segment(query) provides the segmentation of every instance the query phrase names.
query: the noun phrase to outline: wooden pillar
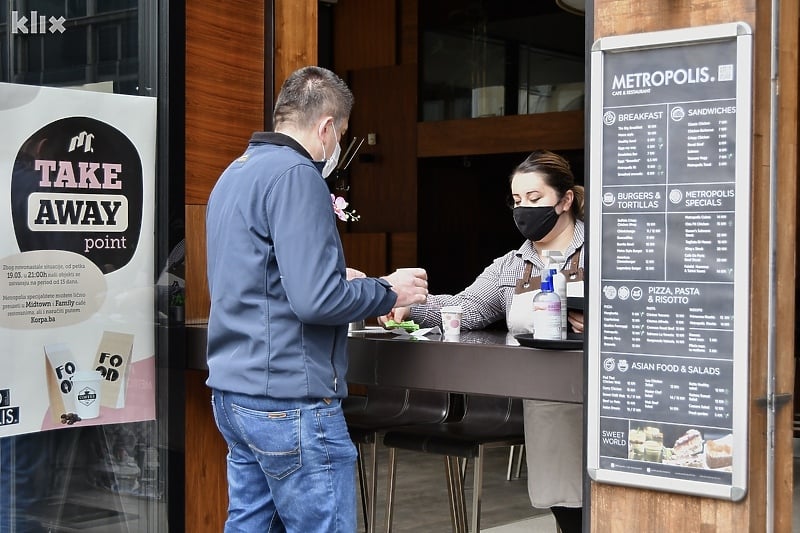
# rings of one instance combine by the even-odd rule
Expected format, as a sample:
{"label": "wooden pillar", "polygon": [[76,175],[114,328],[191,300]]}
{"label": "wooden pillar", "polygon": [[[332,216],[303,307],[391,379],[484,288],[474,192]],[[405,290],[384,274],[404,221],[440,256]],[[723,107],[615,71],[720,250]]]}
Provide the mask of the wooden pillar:
{"label": "wooden pillar", "polygon": [[[186,246],[186,321],[207,321],[210,304],[206,280],[205,241],[205,210],[209,194],[221,172],[244,150],[252,133],[264,129],[271,113],[270,82],[276,93],[289,73],[297,68],[317,61],[317,0],[261,0],[254,2],[239,0],[223,3],[198,0],[186,4],[185,138]],[[210,390],[205,386],[206,372],[188,369],[186,375],[185,505],[186,531],[201,533],[222,531],[227,512],[226,446],[215,426],[210,406]]]}
{"label": "wooden pillar", "polygon": [[[769,257],[770,172],[770,70],[771,2],[751,0],[594,0],[594,38],[626,34],[740,21],[748,23],[754,31],[754,75],[753,100],[751,248],[758,267],[751,270],[752,295],[750,301],[749,471],[748,492],[744,500],[734,502],[596,483],[591,485],[591,531],[606,533],[636,531],[663,532],[715,532],[766,531],[767,505],[774,505],[775,531],[790,533],[792,526],[792,402],[777,412],[774,502],[766,502],[766,411],[759,399],[766,397],[767,375],[767,341],[771,332],[767,317],[769,285],[763,267]],[[777,393],[791,393],[794,387],[795,274],[797,167],[798,4],[796,0],[780,0],[780,81],[777,178],[779,223],[776,254],[777,278],[776,348],[777,356]]]}
{"label": "wooden pillar", "polygon": [[318,60],[318,0],[274,0],[275,51],[274,56],[274,85],[276,98],[282,84],[291,73],[298,68],[309,65],[316,65]]}
{"label": "wooden pillar", "polygon": [[223,4],[206,1],[189,2],[186,6],[185,99],[185,134],[186,270],[186,320],[202,320],[208,318],[209,300],[206,279],[204,215],[208,196],[221,172],[243,151],[253,131],[262,130],[264,126],[265,48],[265,17],[264,2],[233,1]]}
{"label": "wooden pillar", "polygon": [[218,3],[200,1],[187,3],[186,12],[186,89],[185,108],[186,206],[187,300],[186,317],[188,321],[207,320],[210,303],[205,275],[205,208],[209,194],[218,177],[231,161],[243,151],[252,133],[265,129],[265,124],[271,122],[272,102],[268,91],[271,83],[276,97],[281,84],[294,69],[317,62],[317,27],[318,5],[316,0],[262,0],[255,2],[235,0],[222,7]]}

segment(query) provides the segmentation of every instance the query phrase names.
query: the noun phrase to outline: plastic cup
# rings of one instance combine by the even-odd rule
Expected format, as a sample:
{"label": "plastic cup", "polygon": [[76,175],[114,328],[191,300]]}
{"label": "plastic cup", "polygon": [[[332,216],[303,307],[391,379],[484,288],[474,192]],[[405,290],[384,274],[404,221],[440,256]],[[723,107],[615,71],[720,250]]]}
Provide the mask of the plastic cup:
{"label": "plastic cup", "polygon": [[461,306],[446,306],[441,308],[442,322],[442,327],[443,335],[447,337],[460,335],[461,328],[462,308]]}
{"label": "plastic cup", "polygon": [[81,419],[88,419],[97,418],[99,415],[101,400],[101,394],[102,374],[98,371],[76,371],[72,379],[76,413]]}

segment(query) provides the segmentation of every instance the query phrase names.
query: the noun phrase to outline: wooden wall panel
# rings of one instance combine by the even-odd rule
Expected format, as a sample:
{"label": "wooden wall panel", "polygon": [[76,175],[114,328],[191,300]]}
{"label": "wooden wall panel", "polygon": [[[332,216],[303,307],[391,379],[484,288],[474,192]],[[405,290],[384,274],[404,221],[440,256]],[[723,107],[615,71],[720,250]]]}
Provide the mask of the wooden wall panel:
{"label": "wooden wall panel", "polygon": [[756,0],[710,0],[704,1],[688,0],[594,0],[594,18],[595,37],[644,32],[738,21],[745,21],[753,26],[755,22],[755,10]]}
{"label": "wooden wall panel", "polygon": [[385,233],[345,233],[341,235],[345,258],[347,266],[364,272],[367,276],[374,277],[384,276],[387,272],[387,237]]}
{"label": "wooden wall panel", "polygon": [[204,204],[213,185],[226,166],[243,151],[252,132],[263,129],[264,119],[264,16],[263,3],[235,0],[223,4],[206,1],[186,2],[185,142],[186,174],[185,178],[186,204]]}
{"label": "wooden wall panel", "polygon": [[[775,532],[792,531],[792,431],[791,409],[785,408],[777,414],[775,502],[766,502],[766,421],[764,408],[757,399],[765,397],[767,342],[770,331],[766,312],[769,289],[765,272],[754,270],[751,281],[749,470],[748,495],[740,503],[592,483],[591,531],[681,531],[685,533],[711,531],[765,531],[767,505],[775,505]],[[755,258],[769,257],[769,239],[770,105],[770,3],[752,0],[706,1],[638,0],[595,0],[595,38],[606,36],[737,21],[746,21],[754,29],[754,95],[751,256]],[[797,150],[798,6],[796,0],[782,0],[781,5],[780,50],[781,78],[778,148],[778,212],[795,214],[797,209]],[[777,307],[776,340],[778,393],[791,392],[794,384],[795,258],[797,219],[793,216],[781,220],[778,234],[777,265]]]}
{"label": "wooden wall panel", "polygon": [[350,232],[394,232],[416,231],[417,211],[417,181],[415,144],[416,104],[416,69],[414,65],[397,66],[351,71],[351,87],[357,100],[351,117],[349,131],[354,135],[365,136],[369,133],[376,133],[376,142],[374,146],[363,145],[358,156],[349,167],[351,188],[348,195],[353,206],[361,215],[361,220],[349,227]]}
{"label": "wooden wall panel", "polygon": [[210,301],[206,273],[206,244],[205,217],[206,205],[187,205],[185,211],[186,228],[192,228],[186,231],[186,301],[185,316],[187,322],[200,322],[207,321],[209,315]]}
{"label": "wooden wall panel", "polygon": [[393,271],[399,268],[414,267],[419,266],[417,262],[417,232],[396,232],[389,235],[389,260],[388,271]]}
{"label": "wooden wall panel", "polygon": [[[779,72],[784,73],[780,84],[778,138],[778,213],[797,213],[798,205],[797,197],[798,133],[799,94],[798,79],[800,72],[800,57],[797,52],[800,39],[800,2],[783,0],[781,4],[779,28],[780,41],[779,58]],[[794,343],[794,326],[797,322],[796,282],[798,229],[796,217],[782,217],[778,226],[777,278],[778,282],[777,315],[779,319],[778,330],[782,332],[776,343],[776,351],[778,355],[776,388],[778,393],[792,393],[796,379],[795,366],[797,349]],[[782,496],[777,499],[775,510],[776,523],[775,532],[792,531],[793,491],[793,431],[794,413],[790,403],[778,412],[776,423],[780,429],[776,434],[776,456],[778,460],[775,491]]]}
{"label": "wooden wall panel", "polygon": [[301,67],[309,65],[316,65],[318,60],[318,34],[317,30],[318,12],[318,0],[274,0],[275,49],[274,56],[274,85],[276,99],[281,86],[291,72]]}
{"label": "wooden wall panel", "polygon": [[[750,530],[763,529],[766,521],[766,422],[765,410],[754,400],[766,397],[766,350],[769,332],[766,322],[769,288],[767,275],[751,276],[750,321],[750,425],[749,456],[750,468],[747,514],[741,514],[738,518],[739,523],[748,524]],[[770,17],[767,10],[762,8],[757,12],[751,25],[754,29],[754,68],[752,170],[752,186],[751,199],[753,211],[751,218],[751,257],[769,257],[769,227],[766,215],[769,211],[769,134],[770,99],[769,94],[770,44]]]}
{"label": "wooden wall panel", "polygon": [[[343,75],[352,70],[393,65],[397,62],[396,0],[339,0],[334,7],[334,59],[336,72]],[[358,95],[356,95],[357,106],[359,104]]]}
{"label": "wooden wall panel", "polygon": [[417,152],[419,157],[431,157],[512,153],[517,152],[528,152],[537,148],[546,147],[551,150],[584,149],[584,112],[580,110],[555,113],[546,113],[530,115],[512,115],[508,116],[418,123],[417,132]]}
{"label": "wooden wall panel", "polygon": [[186,397],[185,471],[186,475],[185,522],[185,531],[196,533],[213,533],[222,531],[227,513],[227,486],[226,463],[227,445],[215,426],[210,400],[211,393],[205,382],[208,372],[193,370],[185,371]]}
{"label": "wooden wall panel", "polygon": [[400,0],[400,64],[418,64],[418,0]]}

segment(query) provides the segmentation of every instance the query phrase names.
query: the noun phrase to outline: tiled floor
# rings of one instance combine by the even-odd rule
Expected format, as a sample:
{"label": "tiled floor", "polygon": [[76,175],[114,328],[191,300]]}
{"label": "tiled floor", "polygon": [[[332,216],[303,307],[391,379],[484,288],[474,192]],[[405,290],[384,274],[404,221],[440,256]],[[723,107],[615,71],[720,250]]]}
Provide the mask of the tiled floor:
{"label": "tiled floor", "polygon": [[[449,512],[444,460],[442,456],[398,450],[393,533],[450,533],[452,529]],[[481,530],[493,533],[556,533],[555,523],[550,512],[532,508],[527,493],[525,471],[523,466],[521,479],[506,480],[508,453],[508,448],[487,449],[485,459],[481,519]],[[385,448],[379,448],[379,474],[377,519],[378,531],[384,531],[386,476],[388,452]],[[466,493],[468,513],[471,509],[472,485],[473,474],[471,461],[466,470]]]}
{"label": "tiled floor", "polygon": [[487,529],[482,528],[482,532],[487,533],[552,533],[556,531],[556,525],[553,516],[548,514],[542,515],[505,525],[494,527]]}
{"label": "tiled floor", "polygon": [[[402,451],[398,451],[398,469],[396,491],[396,504],[393,523],[394,533],[448,533],[452,531],[448,511],[443,459],[439,456]],[[485,533],[556,533],[555,521],[549,512],[533,509],[528,501],[524,467],[521,479],[506,481],[507,449],[495,449],[487,451],[484,478],[483,504],[481,516],[481,530]],[[792,532],[800,532],[800,441],[797,442],[794,463],[794,480]],[[385,483],[387,451],[379,449],[379,484],[378,531],[383,531]],[[467,468],[467,499],[471,498],[472,470]]]}
{"label": "tiled floor", "polygon": [[[449,516],[443,457],[437,455],[423,454],[399,450],[393,528],[393,533],[450,533],[452,529]],[[481,523],[483,533],[556,533],[556,528],[551,513],[531,508],[527,495],[525,468],[520,479],[506,480],[508,454],[505,448],[487,450],[485,463]],[[90,528],[85,522],[75,529],[62,525],[54,530],[65,533],[124,533],[156,531],[154,520],[157,514],[152,506],[154,502],[146,502],[140,499],[114,496],[94,490],[87,490],[85,499],[74,499],[73,503],[107,506],[116,509],[128,517],[128,522],[107,523]],[[384,531],[387,450],[379,447],[379,489],[377,515],[378,532]],[[800,444],[798,444],[794,461],[793,532],[800,532]],[[466,471],[468,508],[471,502],[472,465]],[[156,505],[166,505],[161,501]]]}

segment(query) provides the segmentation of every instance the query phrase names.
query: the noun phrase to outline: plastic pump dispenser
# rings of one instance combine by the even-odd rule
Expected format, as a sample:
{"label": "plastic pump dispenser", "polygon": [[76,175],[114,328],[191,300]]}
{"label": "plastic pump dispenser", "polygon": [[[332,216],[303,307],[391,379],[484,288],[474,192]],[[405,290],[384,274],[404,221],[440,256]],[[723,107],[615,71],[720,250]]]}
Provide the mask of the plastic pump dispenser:
{"label": "plastic pump dispenser", "polygon": [[552,275],[549,269],[545,269],[542,273],[541,290],[533,299],[533,308],[534,338],[548,340],[561,340],[561,299],[553,290],[552,279]]}
{"label": "plastic pump dispenser", "polygon": [[567,340],[567,297],[566,276],[561,272],[560,267],[564,260],[563,254],[557,251],[545,250],[543,254],[545,262],[545,269],[549,270],[551,274],[553,291],[560,297],[561,305],[561,340]]}

